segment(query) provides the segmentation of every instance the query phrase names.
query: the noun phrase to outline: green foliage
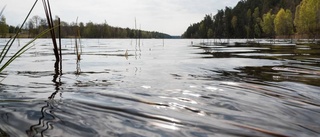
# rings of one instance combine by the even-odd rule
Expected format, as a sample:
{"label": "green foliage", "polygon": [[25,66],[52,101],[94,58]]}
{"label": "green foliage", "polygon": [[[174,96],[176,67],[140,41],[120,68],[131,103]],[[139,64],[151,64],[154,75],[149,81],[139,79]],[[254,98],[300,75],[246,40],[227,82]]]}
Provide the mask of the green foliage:
{"label": "green foliage", "polygon": [[[82,37],[87,38],[138,38],[138,30],[126,28],[114,27],[107,24],[106,22],[104,23],[99,24],[91,22],[86,23],[80,22],[78,26],[75,22],[69,23],[62,21],[61,22],[60,26],[61,28],[61,37],[64,38],[70,38],[74,36],[74,29],[79,26],[80,33],[82,34]],[[26,22],[25,26],[27,27],[21,32],[28,36],[28,37],[32,38],[34,37],[41,32],[48,28],[47,20],[46,18],[42,18],[36,15],[37,16],[34,16]],[[145,31],[141,30],[140,37],[141,38],[173,38],[170,35],[163,33],[152,31]],[[14,33],[20,30],[16,27],[12,26],[8,26],[5,22],[5,20],[4,16],[2,16],[4,19],[0,20],[0,36],[1,34],[5,35],[9,33]],[[53,21],[55,25],[58,25],[58,17]],[[49,38],[52,37],[48,34],[46,34],[41,37]]]}
{"label": "green foliage", "polygon": [[275,27],[275,31],[277,35],[289,35],[293,34],[293,27],[292,14],[290,10],[287,10],[281,9],[277,14],[274,21]]}
{"label": "green foliage", "polygon": [[238,20],[237,16],[233,16],[231,23],[232,21],[232,25],[233,29],[236,29],[237,27]]}
{"label": "green foliage", "polygon": [[245,27],[247,39],[248,37],[249,39],[251,30],[250,28],[247,24]]}
{"label": "green foliage", "polygon": [[[137,37],[144,38],[171,38],[171,36],[170,35],[158,32],[146,31],[141,31],[140,35],[140,37],[138,33],[139,31],[134,29],[115,27],[109,25],[106,23],[107,22],[98,24],[98,23],[89,22],[85,23],[81,22],[77,25],[77,23],[71,22],[73,23],[69,23],[62,21],[61,22],[61,31],[62,29],[61,36],[63,38],[69,38],[74,37],[74,31],[76,27],[80,27],[79,28],[80,33],[83,38],[139,38]],[[37,33],[42,31],[46,28],[48,27],[46,23],[46,19],[42,19],[42,18],[38,16],[34,16],[28,21],[28,25],[29,27],[24,31],[28,32],[30,37],[34,37]],[[57,25],[57,20],[56,18],[53,22]],[[50,35],[46,35],[43,37],[50,37]]]}
{"label": "green foliage", "polygon": [[302,33],[304,30],[303,29],[302,20],[300,18],[301,14],[300,16],[300,10],[301,4],[299,4],[296,8],[295,16],[294,23],[295,26],[298,33]]}
{"label": "green foliage", "polygon": [[[211,15],[206,15],[202,21],[198,23],[192,24],[183,35],[183,37],[188,38],[210,38],[214,37],[214,33],[213,29],[214,23],[212,18]],[[210,32],[210,37],[209,35],[209,31],[211,28],[212,32]]]}
{"label": "green foliage", "polygon": [[[202,25],[201,24],[205,19],[197,23],[195,23],[189,26],[182,36],[182,37],[187,38],[206,38],[207,35],[202,35],[207,31],[203,31],[205,27],[206,30],[211,28],[214,34],[214,38],[254,38],[274,36],[275,35],[273,25],[272,15],[277,13],[281,8],[288,9],[294,13],[296,13],[296,6],[299,5],[302,0],[242,0],[233,8],[227,7],[223,10],[218,10],[216,14],[212,18],[212,27],[210,22]],[[268,13],[270,11],[270,15],[267,20],[263,19],[263,15]],[[293,32],[287,31],[292,34]],[[211,25],[205,25],[209,23]],[[289,16],[289,12],[287,15]],[[318,1],[320,0],[313,0]]]}
{"label": "green foliage", "polygon": [[252,21],[252,13],[251,9],[248,9],[247,12],[246,17],[248,26],[249,25],[251,25]]}
{"label": "green foliage", "polygon": [[250,33],[251,35],[252,25],[252,14],[251,9],[248,9],[246,16],[247,22],[246,30],[247,36],[247,38],[251,37]]}
{"label": "green foliage", "polygon": [[274,35],[274,24],[275,14],[274,16],[271,12],[271,9],[268,13],[263,15],[263,18],[261,24],[263,32],[268,36],[271,37]]}
{"label": "green foliage", "polygon": [[293,17],[291,10],[288,9],[284,12],[286,12],[285,17],[285,21],[284,19],[286,26],[286,32],[288,35],[292,35],[294,32]]}
{"label": "green foliage", "polygon": [[49,32],[50,30],[48,29],[44,31],[38,35],[33,39],[31,40],[21,48],[10,58],[4,63],[2,65],[2,61],[6,58],[6,53],[11,49],[9,48],[13,45],[11,44],[10,44],[13,40],[13,38],[11,38],[2,50],[1,54],[0,55],[0,61],[1,59],[0,63],[1,67],[0,65],[0,72],[1,72],[8,66],[17,58],[20,56],[29,49],[33,47],[31,44],[37,39],[41,37],[45,34]]}
{"label": "green foliage", "polygon": [[203,38],[207,38],[207,30],[205,25],[204,22],[202,22],[200,23],[199,32],[201,37]]}
{"label": "green foliage", "polygon": [[207,33],[208,38],[213,38],[214,34],[213,30],[210,28]]}
{"label": "green foliage", "polygon": [[[209,29],[212,28],[213,24],[213,21],[211,16],[210,15],[206,15],[203,21],[200,22],[199,33],[197,33],[201,36],[199,37],[205,38],[209,38],[210,36],[208,35]],[[212,35],[211,37],[213,37],[213,33],[212,31],[212,34],[209,34]]]}
{"label": "green foliage", "polygon": [[[256,7],[252,16],[254,19],[256,19],[260,17],[260,14],[259,7]],[[255,20],[255,21],[256,21],[257,20]]]}
{"label": "green foliage", "polygon": [[200,23],[195,23],[193,24],[188,27],[186,31],[182,36],[184,38],[199,38],[198,33],[198,29],[200,25]]}
{"label": "green foliage", "polygon": [[214,21],[214,26],[213,30],[215,30],[215,38],[220,38],[227,37],[223,34],[227,34],[225,33],[224,33],[226,29],[225,28],[225,21],[224,19],[225,15],[224,17],[225,12],[223,10],[219,10],[215,17],[214,18],[215,22]]}
{"label": "green foliage", "polygon": [[262,34],[260,27],[261,26],[257,23],[258,24],[255,24],[254,30],[255,34],[255,38],[260,38],[261,36],[261,32]]}
{"label": "green foliage", "polygon": [[307,34],[312,35],[315,37],[316,34],[319,33],[320,29],[320,1],[318,0],[303,0],[300,5],[298,5],[296,9],[296,13],[294,21],[294,23],[297,29],[298,33],[303,34]]}
{"label": "green foliage", "polygon": [[[17,58],[20,56],[29,49],[31,48],[30,44],[42,36],[46,33],[50,31],[49,29],[43,32],[33,39],[26,44],[21,48],[12,56],[4,63],[3,62],[7,57],[7,55],[14,42],[20,33],[20,32],[27,21],[28,18],[33,10],[35,6],[38,1],[35,1],[32,7],[26,17],[22,24],[18,29],[19,30],[15,33],[14,37],[10,38],[10,39],[5,45],[2,50],[0,54],[0,72],[1,72]],[[4,21],[5,23],[5,20]]]}
{"label": "green foliage", "polygon": [[0,19],[0,35],[3,37],[7,36],[6,35],[9,31],[9,27],[6,23],[6,18],[2,15]]}
{"label": "green foliage", "polygon": [[254,25],[254,36],[255,38],[259,38],[260,37],[262,32],[261,33],[261,28],[260,24],[261,20],[260,15],[259,7],[256,7],[252,16],[253,17]]}

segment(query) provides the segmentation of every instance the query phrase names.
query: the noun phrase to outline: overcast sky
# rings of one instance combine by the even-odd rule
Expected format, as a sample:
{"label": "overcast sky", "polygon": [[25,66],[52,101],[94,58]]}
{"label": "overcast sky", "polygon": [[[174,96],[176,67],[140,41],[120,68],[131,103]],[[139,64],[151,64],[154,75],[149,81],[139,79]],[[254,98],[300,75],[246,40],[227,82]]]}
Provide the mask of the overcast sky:
{"label": "overcast sky", "polygon": [[[198,22],[204,18],[205,14],[216,14],[218,9],[222,9],[226,6],[234,7],[239,0],[50,0],[53,16],[57,15],[64,21],[69,22],[75,22],[77,17],[79,17],[79,22],[83,22],[85,23],[91,21],[95,23],[104,23],[105,21],[112,26],[134,28],[134,20],[137,19],[138,28],[141,24],[141,30],[157,31],[166,33],[172,35],[181,35],[187,28],[191,24]],[[3,14],[7,20],[7,24],[14,25],[21,24],[24,18],[31,7],[35,0],[0,0],[0,9],[6,5],[6,8]],[[39,0],[37,5],[31,16],[38,15],[41,17],[45,17],[44,11],[42,5],[42,1]]]}

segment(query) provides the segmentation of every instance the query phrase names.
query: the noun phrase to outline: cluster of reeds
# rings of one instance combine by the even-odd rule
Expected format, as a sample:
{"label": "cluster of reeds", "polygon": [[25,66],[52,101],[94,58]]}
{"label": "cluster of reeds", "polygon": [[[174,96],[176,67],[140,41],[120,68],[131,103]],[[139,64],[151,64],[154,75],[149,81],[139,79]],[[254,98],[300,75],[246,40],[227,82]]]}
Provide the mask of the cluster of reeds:
{"label": "cluster of reeds", "polygon": [[[54,51],[55,56],[56,60],[55,66],[56,72],[61,74],[62,68],[62,62],[61,43],[61,39],[60,34],[61,30],[60,25],[60,19],[58,19],[59,24],[55,25],[52,18],[51,10],[49,0],[42,0],[45,11],[46,16],[47,18],[48,28],[39,34],[38,35],[23,46],[12,56],[5,62],[4,61],[7,57],[8,53],[13,45],[15,41],[18,37],[22,29],[30,15],[36,5],[38,1],[39,0],[36,0],[33,5],[23,22],[14,36],[10,38],[1,51],[0,56],[0,72],[1,72],[8,66],[17,58],[20,56],[29,49],[34,46],[32,43],[39,38],[50,32],[53,43]],[[59,47],[57,42],[55,33],[55,29],[58,29]],[[5,7],[0,11],[0,16],[1,16],[5,8]],[[58,69],[59,70],[61,71],[59,73]],[[60,66],[59,64],[60,61]]]}
{"label": "cluster of reeds", "polygon": [[[39,0],[36,0],[26,17],[23,22],[19,28],[19,29],[13,37],[10,37],[10,38],[7,43],[6,43],[1,51],[0,56],[0,72],[1,72],[7,67],[17,58],[20,56],[34,45],[31,45],[35,40],[41,37],[50,31],[50,29],[46,29],[46,30],[39,34],[33,39],[31,40],[23,46],[10,58],[4,62],[4,61],[7,57],[8,53],[13,45],[15,41],[18,37],[21,31],[27,20],[34,8],[38,1]],[[4,7],[1,11],[0,16],[1,16],[4,9]]]}
{"label": "cluster of reeds", "polygon": [[[56,59],[55,66],[54,64],[56,72],[60,70],[59,74],[60,73],[62,73],[62,60],[61,43],[61,31],[60,22],[60,18],[58,18],[58,24],[54,24],[54,22],[52,16],[49,0],[42,0],[44,9],[46,15],[48,27],[50,31],[51,37],[53,44],[54,50],[54,54]],[[56,35],[55,30],[58,26],[58,35],[59,43],[59,47],[58,49],[58,44]],[[60,66],[59,64],[60,62]]]}

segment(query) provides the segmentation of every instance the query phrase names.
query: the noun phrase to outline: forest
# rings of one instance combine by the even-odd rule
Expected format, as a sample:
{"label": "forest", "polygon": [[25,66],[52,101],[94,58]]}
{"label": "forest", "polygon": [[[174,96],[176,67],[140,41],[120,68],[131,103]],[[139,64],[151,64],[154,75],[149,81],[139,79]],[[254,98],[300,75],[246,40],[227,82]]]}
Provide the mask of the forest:
{"label": "forest", "polygon": [[[75,22],[69,23],[64,21],[60,21],[61,31],[61,38],[69,38],[77,36],[79,30],[81,37],[86,38],[172,38],[170,35],[158,32],[152,31],[144,31],[137,28],[135,29],[115,27],[108,25],[106,21],[103,23],[97,23],[89,22],[85,23],[81,22],[79,23]],[[36,15],[30,18],[24,27],[21,33],[21,37],[29,38],[33,38],[41,32],[48,28],[46,19]],[[8,25],[6,22],[6,18],[3,14],[0,19],[0,37],[9,37],[18,31],[19,27],[17,26]],[[57,17],[56,15],[54,22],[57,26],[58,22]],[[48,34],[43,37],[50,37],[50,35]]]}
{"label": "forest", "polygon": [[206,15],[202,21],[190,25],[181,37],[186,38],[251,38],[314,38],[312,39],[319,38],[320,26],[320,0],[242,0],[233,8],[229,7],[225,7],[225,9],[218,10],[217,15]]}

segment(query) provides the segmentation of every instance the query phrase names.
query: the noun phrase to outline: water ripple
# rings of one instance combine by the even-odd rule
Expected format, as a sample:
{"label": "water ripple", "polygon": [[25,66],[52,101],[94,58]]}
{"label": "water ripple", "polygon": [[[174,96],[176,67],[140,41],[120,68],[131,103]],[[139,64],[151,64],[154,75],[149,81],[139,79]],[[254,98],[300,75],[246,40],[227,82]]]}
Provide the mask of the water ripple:
{"label": "water ripple", "polygon": [[[194,44],[190,47],[190,43],[202,42],[198,40],[141,40],[141,45],[132,44],[134,40],[92,39],[82,39],[83,49],[82,59],[78,62],[76,57],[71,39],[62,40],[63,50],[63,66],[62,75],[56,74],[53,67],[54,59],[52,51],[52,45],[49,39],[40,39],[35,46],[24,54],[9,66],[0,76],[0,136],[147,136],[260,136],[264,137],[275,136],[319,136],[320,126],[320,78],[319,53],[320,49],[318,45],[299,45],[287,44],[283,45],[257,44],[240,44],[246,40],[231,40],[230,44],[211,45],[215,43]],[[27,42],[27,39],[22,39],[21,43]]]}

